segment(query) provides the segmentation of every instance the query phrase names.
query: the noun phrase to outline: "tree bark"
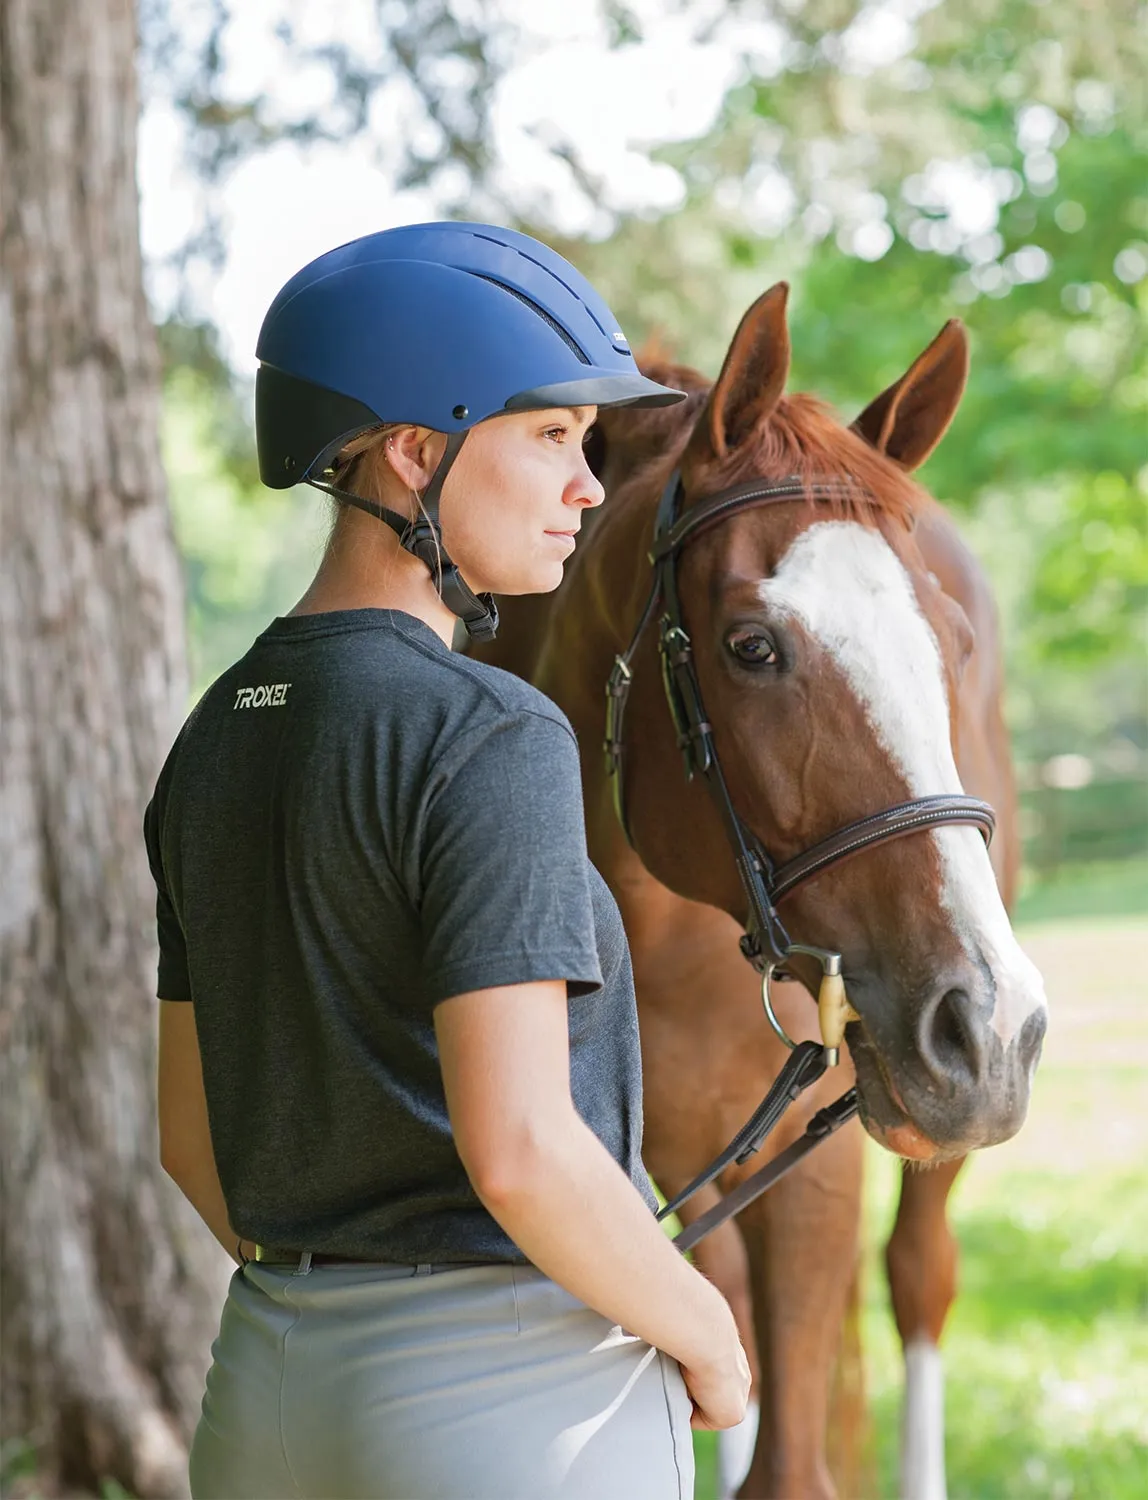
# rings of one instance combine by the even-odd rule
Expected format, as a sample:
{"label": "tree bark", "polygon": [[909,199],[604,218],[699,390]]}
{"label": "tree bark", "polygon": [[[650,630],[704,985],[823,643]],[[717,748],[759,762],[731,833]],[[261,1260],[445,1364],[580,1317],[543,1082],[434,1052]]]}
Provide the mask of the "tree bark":
{"label": "tree bark", "polygon": [[2,1438],[25,1440],[36,1452],[38,1492],[90,1490],[109,1476],[141,1498],[186,1494],[186,1450],[222,1296],[227,1262],[159,1168],[155,1122],[154,898],[140,836],[143,807],[186,704],[182,585],[158,450],[159,364],[142,286],[136,181],[136,15],[131,0],[0,0],[0,202],[2,206],[0,536],[0,1100],[4,1209],[0,1225]]}

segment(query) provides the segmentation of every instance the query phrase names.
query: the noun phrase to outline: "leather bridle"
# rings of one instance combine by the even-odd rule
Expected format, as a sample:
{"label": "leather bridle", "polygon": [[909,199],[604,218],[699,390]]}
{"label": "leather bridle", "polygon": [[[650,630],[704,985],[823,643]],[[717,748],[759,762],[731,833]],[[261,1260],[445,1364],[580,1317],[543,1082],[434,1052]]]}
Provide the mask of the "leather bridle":
{"label": "leather bridle", "polygon": [[[626,651],[617,656],[607,684],[606,760],[616,814],[628,841],[633,845],[625,798],[625,714],[637,649],[652,620],[657,616],[663,684],[688,780],[701,773],[721,815],[747,902],[746,930],[739,942],[744,955],[762,977],[762,1001],[771,1026],[794,1053],[759,1109],[722,1155],[664,1209],[660,1218],[677,1207],[728,1166],[757,1150],[787,1104],[836,1062],[845,1020],[854,1015],[845,1000],[840,953],[791,942],[776,905],[805,882],[847,857],[898,837],[951,824],[976,826],[989,843],[996,820],[991,805],[970,796],[946,794],[915,798],[849,823],[778,867],[736,810],[716,750],[713,727],[706,715],[678,594],[677,567],[681,551],[703,532],[743,511],[797,501],[829,501],[855,498],[857,492],[844,481],[754,480],[710,494],[679,514],[684,491],[676,468],[666,483],[657,510],[649,559],[654,572],[650,592]],[[749,1202],[857,1111],[855,1088],[813,1119],[805,1135],[760,1173],[743,1184],[677,1239],[684,1250]],[[822,965],[821,1015],[823,1044],[792,1042],[776,1016],[770,998],[770,981],[796,952],[816,958]]]}

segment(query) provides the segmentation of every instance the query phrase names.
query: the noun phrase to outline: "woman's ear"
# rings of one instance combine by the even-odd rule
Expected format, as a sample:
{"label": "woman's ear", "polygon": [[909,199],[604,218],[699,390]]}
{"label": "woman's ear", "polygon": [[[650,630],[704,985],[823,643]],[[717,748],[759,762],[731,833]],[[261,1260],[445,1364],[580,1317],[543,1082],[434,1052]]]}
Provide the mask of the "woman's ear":
{"label": "woman's ear", "polygon": [[401,426],[388,434],[384,442],[384,451],[388,465],[408,491],[420,492],[426,487],[434,473],[445,447],[445,435],[425,427]]}

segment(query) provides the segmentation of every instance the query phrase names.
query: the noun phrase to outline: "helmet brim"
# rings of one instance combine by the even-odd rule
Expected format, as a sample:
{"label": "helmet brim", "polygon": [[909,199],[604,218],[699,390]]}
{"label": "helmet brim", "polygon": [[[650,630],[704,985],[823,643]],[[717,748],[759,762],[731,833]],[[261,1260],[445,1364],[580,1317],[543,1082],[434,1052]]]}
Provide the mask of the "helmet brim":
{"label": "helmet brim", "polygon": [[660,407],[675,404],[685,399],[687,393],[657,383],[640,374],[632,372],[621,373],[590,366],[583,378],[537,387],[517,393],[506,400],[504,410],[512,411],[589,406],[594,405],[601,409],[624,406],[645,407]]}

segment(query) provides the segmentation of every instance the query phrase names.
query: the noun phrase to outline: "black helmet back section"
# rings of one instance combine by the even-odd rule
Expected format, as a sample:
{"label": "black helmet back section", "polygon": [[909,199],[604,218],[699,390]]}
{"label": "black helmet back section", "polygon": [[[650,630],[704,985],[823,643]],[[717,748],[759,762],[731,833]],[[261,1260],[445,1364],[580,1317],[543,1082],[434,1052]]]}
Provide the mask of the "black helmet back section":
{"label": "black helmet back section", "polygon": [[257,344],[256,429],[261,480],[280,489],[318,475],[351,435],[381,422],[407,422],[458,435],[495,413],[560,406],[665,405],[684,395],[643,377],[611,312],[583,276],[565,259],[528,235],[483,224],[444,222],[391,229],[355,240],[310,262],[283,287],[266,315]]}

